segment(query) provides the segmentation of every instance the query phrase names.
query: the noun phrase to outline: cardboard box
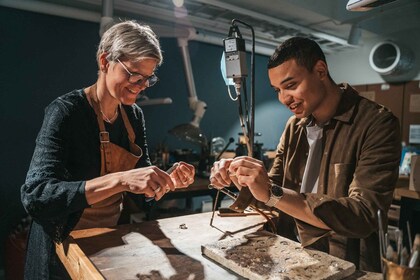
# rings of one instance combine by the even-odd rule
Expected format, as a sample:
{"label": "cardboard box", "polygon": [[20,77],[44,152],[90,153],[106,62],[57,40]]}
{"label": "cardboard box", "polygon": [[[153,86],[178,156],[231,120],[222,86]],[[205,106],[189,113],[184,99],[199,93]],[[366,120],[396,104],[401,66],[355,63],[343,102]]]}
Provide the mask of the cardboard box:
{"label": "cardboard box", "polygon": [[412,155],[411,158],[411,168],[409,184],[409,189],[413,191],[420,191],[420,155]]}

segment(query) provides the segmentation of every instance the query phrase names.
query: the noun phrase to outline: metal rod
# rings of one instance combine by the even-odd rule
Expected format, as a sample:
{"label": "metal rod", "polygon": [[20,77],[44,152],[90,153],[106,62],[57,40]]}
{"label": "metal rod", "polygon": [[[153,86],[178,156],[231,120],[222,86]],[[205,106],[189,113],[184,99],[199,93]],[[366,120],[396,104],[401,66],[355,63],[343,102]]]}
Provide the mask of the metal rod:
{"label": "metal rod", "polygon": [[411,233],[411,229],[409,221],[407,221],[407,232],[409,247],[409,251],[411,254],[413,249],[412,238]]}
{"label": "metal rod", "polygon": [[219,196],[220,192],[220,190],[218,190],[214,201],[212,214],[210,222],[210,226],[213,226],[213,221],[216,209]]}
{"label": "metal rod", "polygon": [[[250,111],[249,126],[248,135],[243,135],[248,137],[249,145],[248,152],[248,156],[253,157],[254,144],[255,124],[255,35],[254,30],[252,26],[238,19],[232,19],[232,25],[236,23],[236,22],[240,23],[244,25],[250,29],[252,34],[252,39],[251,62],[251,94]],[[244,88],[246,88],[246,82],[244,78],[243,82],[244,84]]]}
{"label": "metal rod", "polygon": [[[219,194],[221,192],[228,196],[234,200],[236,200],[237,196],[236,194],[225,188],[221,189],[218,189],[218,192],[216,196],[215,202],[213,208],[213,213],[211,218],[210,225],[212,226],[216,206]],[[249,205],[250,208],[255,211],[266,219],[269,225],[272,232],[275,233],[277,232],[276,227],[274,223],[271,219],[270,217],[269,217],[262,211],[255,206],[251,205]],[[214,188],[211,184],[207,186],[209,189],[213,189]]]}
{"label": "metal rod", "polygon": [[102,16],[107,17],[113,17],[114,5],[114,1],[112,0],[102,0]]}

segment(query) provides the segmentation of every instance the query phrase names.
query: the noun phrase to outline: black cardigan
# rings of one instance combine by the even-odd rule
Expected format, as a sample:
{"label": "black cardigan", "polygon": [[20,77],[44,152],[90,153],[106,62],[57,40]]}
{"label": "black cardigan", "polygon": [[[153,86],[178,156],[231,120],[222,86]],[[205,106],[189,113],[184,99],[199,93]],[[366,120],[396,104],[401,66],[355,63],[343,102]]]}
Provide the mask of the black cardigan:
{"label": "black cardigan", "polygon": [[[25,272],[25,278],[36,279],[48,279],[56,274],[59,261],[56,256],[54,243],[63,241],[78,222],[84,209],[89,206],[86,200],[84,187],[86,181],[100,176],[100,153],[99,130],[96,116],[93,109],[89,104],[83,90],[76,90],[55,99],[46,109],[44,121],[36,141],[36,146],[25,183],[21,189],[21,199],[24,207],[33,219],[28,242]],[[143,155],[136,167],[142,167],[151,165],[146,142],[144,120],[142,110],[136,105],[131,106],[124,106],[136,136],[135,142],[143,149]],[[106,124],[107,130],[110,134],[111,142],[128,149],[128,136],[120,114],[118,118],[113,125]]]}

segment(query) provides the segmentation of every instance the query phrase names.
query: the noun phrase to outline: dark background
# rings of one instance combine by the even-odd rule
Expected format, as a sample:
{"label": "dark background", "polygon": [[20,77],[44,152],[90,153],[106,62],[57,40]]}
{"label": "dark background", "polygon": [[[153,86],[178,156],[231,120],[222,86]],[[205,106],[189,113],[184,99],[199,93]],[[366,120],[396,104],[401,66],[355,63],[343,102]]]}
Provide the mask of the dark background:
{"label": "dark background", "polygon": [[[20,187],[24,182],[35,144],[35,140],[43,119],[44,109],[53,99],[72,90],[88,86],[94,83],[97,77],[96,50],[99,39],[99,24],[40,14],[0,7],[0,52],[1,56],[0,79],[0,123],[2,127],[0,142],[0,270],[4,265],[4,244],[7,237],[25,215],[20,200]],[[184,148],[200,152],[197,146],[179,140],[166,132],[178,124],[190,122],[194,113],[188,108],[188,94],[181,54],[176,39],[161,38],[161,42],[164,53],[164,62],[157,72],[160,82],[154,87],[146,91],[149,98],[170,97],[174,100],[172,105],[144,106],[149,147],[152,152],[158,145],[165,144],[170,150]],[[230,137],[237,139],[237,134],[240,130],[237,114],[237,105],[229,99],[220,71],[220,62],[222,47],[191,41],[189,47],[198,98],[206,102],[208,107],[200,126],[209,139],[219,136],[226,140]],[[274,149],[290,113],[279,104],[275,95],[268,82],[266,67],[267,57],[256,55],[256,131],[264,133],[257,141],[266,143],[265,148]]]}

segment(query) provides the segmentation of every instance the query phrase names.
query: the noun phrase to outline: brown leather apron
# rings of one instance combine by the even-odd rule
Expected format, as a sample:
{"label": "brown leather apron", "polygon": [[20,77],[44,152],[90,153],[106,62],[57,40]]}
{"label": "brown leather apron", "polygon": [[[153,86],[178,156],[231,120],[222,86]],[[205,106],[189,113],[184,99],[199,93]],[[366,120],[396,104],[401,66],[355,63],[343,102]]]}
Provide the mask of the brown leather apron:
{"label": "brown leather apron", "polygon": [[[142,155],[142,151],[140,147],[135,144],[135,134],[124,109],[120,104],[119,109],[126,129],[128,134],[130,152],[110,141],[109,133],[106,131],[99,103],[95,83],[86,94],[88,100],[96,114],[100,132],[99,133],[101,158],[101,167],[100,176],[116,172],[124,171],[133,169]],[[118,193],[85,209],[75,229],[81,229],[97,227],[108,227],[117,225],[118,220],[122,211],[123,193]]]}

